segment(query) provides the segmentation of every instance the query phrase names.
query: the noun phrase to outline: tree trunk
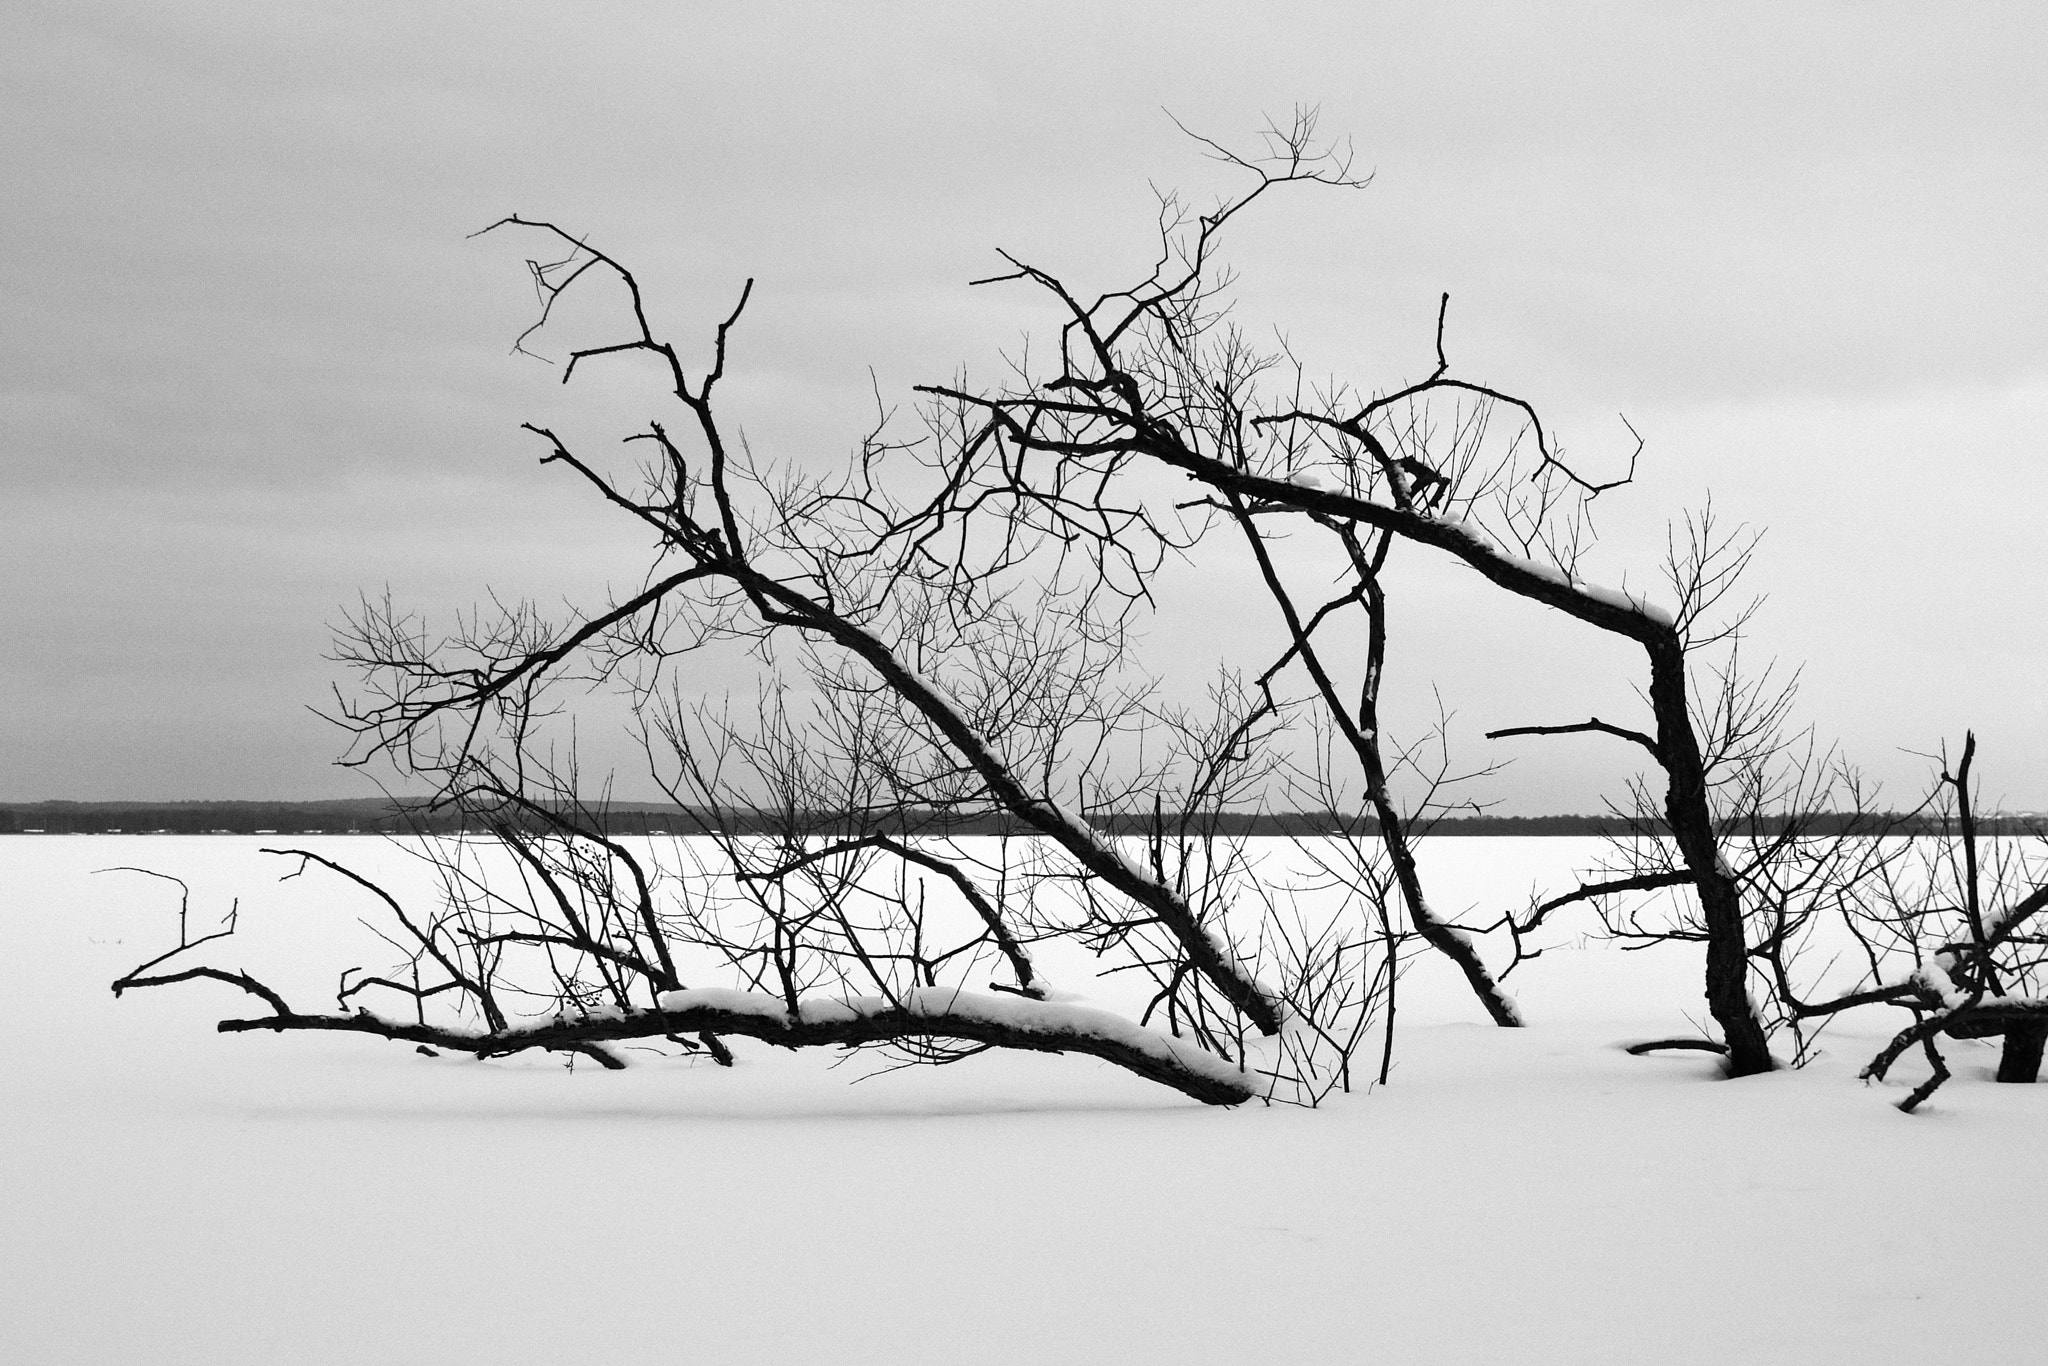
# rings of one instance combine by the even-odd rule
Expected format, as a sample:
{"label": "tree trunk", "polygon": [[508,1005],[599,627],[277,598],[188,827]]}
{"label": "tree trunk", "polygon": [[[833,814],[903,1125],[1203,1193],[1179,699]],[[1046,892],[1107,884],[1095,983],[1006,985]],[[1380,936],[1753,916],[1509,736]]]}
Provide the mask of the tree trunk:
{"label": "tree trunk", "polygon": [[2013,1022],[2005,1032],[2000,1064],[1995,1079],[2003,1083],[2033,1083],[2037,1081],[2044,1051],[2044,1045],[2048,1045],[2048,1020],[2024,1020]]}
{"label": "tree trunk", "polygon": [[1764,1030],[1747,992],[1748,957],[1740,893],[1721,856],[1706,789],[1705,769],[1689,713],[1683,646],[1674,630],[1645,642],[1651,665],[1650,702],[1658,723],[1659,757],[1667,775],[1666,820],[1693,879],[1707,936],[1705,995],[1710,1012],[1723,1033],[1730,1075],[1741,1076],[1769,1072],[1775,1068]]}

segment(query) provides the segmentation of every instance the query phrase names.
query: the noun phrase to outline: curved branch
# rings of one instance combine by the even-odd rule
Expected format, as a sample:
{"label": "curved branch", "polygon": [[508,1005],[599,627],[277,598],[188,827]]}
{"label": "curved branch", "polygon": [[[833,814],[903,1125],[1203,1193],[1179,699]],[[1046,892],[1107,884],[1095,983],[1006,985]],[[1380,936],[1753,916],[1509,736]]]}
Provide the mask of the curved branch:
{"label": "curved branch", "polygon": [[1639,744],[1661,763],[1663,754],[1656,740],[1644,733],[1592,718],[1583,723],[1548,726],[1536,725],[1505,728],[1486,732],[1485,739],[1496,739],[1526,735],[1555,735],[1581,733],[1604,733]]}
{"label": "curved branch", "polygon": [[1522,927],[1525,931],[1536,927],[1550,912],[1575,903],[1630,891],[1650,890],[1691,884],[1696,880],[1691,872],[1670,872],[1637,875],[1603,882],[1583,885],[1571,892],[1542,903],[1533,909],[1530,921]]}
{"label": "curved branch", "polygon": [[[1261,1095],[1257,1077],[1194,1047],[1100,1010],[938,988],[920,988],[889,999],[801,1000],[793,1013],[780,997],[728,991],[689,991],[664,994],[659,1009],[600,1013],[478,1033],[386,1019],[364,1011],[351,1015],[300,1015],[285,1009],[268,1018],[222,1020],[217,1027],[222,1033],[309,1031],[358,1033],[490,1058],[533,1049],[588,1051],[605,1043],[696,1031],[749,1037],[785,1047],[851,1046],[942,1039],[1048,1053],[1078,1053],[1098,1058],[1207,1104],[1231,1107]],[[192,972],[242,984],[248,980],[197,968]]]}
{"label": "curved branch", "polygon": [[275,1011],[278,1019],[298,1018],[279,994],[246,973],[230,972],[209,967],[195,967],[175,973],[152,976],[130,973],[112,983],[112,989],[117,998],[129,989],[168,985],[191,980],[214,980],[235,986],[261,999]]}

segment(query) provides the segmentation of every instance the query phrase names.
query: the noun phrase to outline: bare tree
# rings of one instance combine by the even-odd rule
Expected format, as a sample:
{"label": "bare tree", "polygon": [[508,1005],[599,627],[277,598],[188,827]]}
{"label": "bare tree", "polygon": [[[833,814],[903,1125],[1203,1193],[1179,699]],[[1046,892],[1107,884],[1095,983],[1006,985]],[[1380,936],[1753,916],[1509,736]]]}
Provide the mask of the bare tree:
{"label": "bare tree", "polygon": [[2004,1037],[1998,1081],[2034,1082],[2048,1037],[2048,995],[2043,994],[2046,940],[2033,926],[2048,904],[2048,833],[2009,826],[2002,834],[1986,837],[1977,812],[1975,735],[1967,732],[1960,756],[1952,768],[1943,755],[1934,793],[1901,827],[1914,833],[1870,840],[1856,868],[1830,878],[1826,902],[1856,947],[1848,980],[1824,992],[1821,981],[1797,990],[1781,962],[1774,963],[1786,1009],[1800,1020],[1832,1018],[1847,1010],[1880,1005],[1905,1012],[1912,1018],[1864,1069],[1865,1079],[1881,1080],[1904,1053],[1918,1049],[1928,1061],[1932,1074],[1899,1103],[1911,1113],[1950,1077],[1939,1039]]}
{"label": "bare tree", "polygon": [[[1007,279],[1031,283],[1055,299],[1063,317],[1056,373],[993,393],[939,385],[927,390],[983,417],[950,485],[1071,523],[1070,490],[1099,488],[1144,462],[1189,477],[1203,490],[1196,502],[1247,529],[1257,555],[1261,524],[1277,518],[1304,520],[1344,540],[1358,568],[1358,599],[1367,602],[1388,542],[1399,539],[1455,556],[1498,587],[1638,643],[1647,655],[1649,725],[1640,729],[1601,721],[1512,728],[1499,734],[1601,732],[1643,747],[1663,773],[1662,817],[1699,906],[1706,937],[1706,997],[1737,1075],[1772,1067],[1765,1030],[1747,994],[1748,954],[1740,890],[1718,847],[1688,670],[1688,623],[1639,596],[1587,582],[1578,573],[1594,498],[1628,478],[1595,483],[1562,463],[1533,407],[1508,393],[1450,375],[1439,322],[1438,367],[1424,380],[1366,400],[1328,392],[1310,402],[1265,403],[1256,382],[1272,366],[1221,318],[1212,256],[1222,227],[1272,187],[1302,180],[1352,184],[1342,161],[1316,155],[1312,118],[1277,133],[1266,158],[1251,159],[1211,146],[1219,157],[1255,177],[1254,188],[1207,214],[1169,216],[1168,251],[1144,283],[1085,300],[1056,276],[1014,258]],[[1512,1022],[1514,1012],[1466,937],[1438,919],[1406,873],[1401,887],[1416,930],[1458,964],[1497,1020]],[[1378,791],[1371,706],[1354,710],[1320,677],[1316,689],[1367,773],[1368,795]],[[1504,414],[1512,428],[1501,440],[1455,440],[1443,451],[1428,442],[1446,402],[1457,412],[1452,429],[1486,435]],[[1313,615],[1291,610],[1271,573],[1262,569],[1311,675],[1318,673],[1306,635]],[[1710,604],[1725,568],[1703,562],[1690,609]],[[1411,867],[1396,823],[1380,812],[1396,871]],[[995,446],[1003,456],[972,466],[985,480],[970,486],[965,456]]]}
{"label": "bare tree", "polygon": [[[2048,1035],[2048,1000],[2040,995],[2043,939],[2029,925],[2048,905],[2048,835],[2008,818],[1987,837],[1976,814],[1974,735],[1968,733],[1954,769],[1943,756],[1933,792],[1911,811],[1885,811],[1858,772],[1786,725],[1795,690],[1764,675],[1744,677],[1731,649],[1714,675],[1719,682],[1702,717],[1719,840],[1745,901],[1755,997],[1770,1033],[1790,1040],[1797,1065],[1813,1057],[1823,1030],[1852,1011],[1888,1007],[1911,1017],[1862,1072],[1880,1080],[1905,1052],[1921,1051],[1932,1074],[1899,1103],[1911,1113],[1950,1077],[1939,1039],[2004,1037],[1998,1080],[2033,1082]],[[1600,902],[1610,936],[1630,946],[1705,939],[1704,928],[1684,903],[1608,902],[1683,885],[1683,872],[1644,814],[1641,793],[1627,832],[1612,841],[1603,876],[1572,893],[1537,905],[1517,928],[1524,933],[1550,911],[1578,899]],[[1720,1045],[1683,1039],[1644,1043],[1633,1050]]]}
{"label": "bare tree", "polygon": [[[1155,704],[1144,679],[1119,680],[1128,624],[1163,556],[1186,545],[1183,529],[1075,464],[1044,485],[986,474],[1016,454],[967,417],[975,407],[942,394],[922,445],[870,436],[850,470],[828,476],[760,466],[725,430],[715,400],[751,283],[713,335],[709,367],[693,381],[675,345],[655,337],[633,272],[557,225],[511,217],[486,230],[534,232],[565,254],[528,264],[543,301],[536,336],[565,290],[602,276],[625,290],[628,336],[570,350],[563,379],[594,358],[647,353],[694,430],[686,443],[658,420],[633,436],[652,457],[626,479],[537,426],[546,455],[653,534],[657,552],[640,589],[559,626],[523,603],[434,639],[420,619],[371,601],[346,625],[339,654],[360,680],[334,713],[358,738],[349,762],[395,761],[493,838],[488,851],[445,849],[443,903],[420,912],[360,875],[300,850],[381,900],[406,959],[395,972],[343,974],[335,1014],[304,1013],[248,973],[155,961],[120,980],[119,989],[212,978],[257,995],[272,1013],[222,1027],[354,1031],[486,1055],[540,1046],[614,1062],[619,1039],[667,1038],[721,1052],[727,1034],[791,1043],[889,1043],[928,1060],[991,1044],[1090,1052],[1206,1100],[1230,1104],[1286,1085],[1293,1100],[1342,1084],[1378,991],[1374,935],[1288,919],[1219,818],[1270,763],[1261,742],[1283,705],[1221,683],[1209,719]],[[565,687],[625,686],[657,774],[701,821],[703,865],[662,875],[607,829],[545,740]],[[1049,999],[1027,946],[1056,936],[1152,976],[1157,990],[1137,1023]],[[770,679],[753,714],[694,707],[674,689],[674,660],[729,646],[752,651]],[[994,814],[1031,839],[1022,860],[991,865],[945,838],[947,823]],[[684,986],[686,960],[739,973],[742,995]],[[983,961],[1002,961],[1013,983],[973,992],[962,976]],[[413,1019],[388,1018],[361,1005],[365,991],[409,997]],[[926,898],[935,886],[966,916],[949,929]],[[1134,836],[1114,834],[1117,821],[1150,807],[1150,825]],[[809,699],[801,719],[785,702],[793,679]],[[1249,1041],[1276,1040],[1263,1066]]]}
{"label": "bare tree", "polygon": [[[1634,476],[1594,479],[1567,465],[1531,403],[1451,372],[1439,308],[1435,366],[1423,380],[1372,393],[1311,383],[1286,348],[1260,349],[1230,319],[1218,246],[1228,224],[1276,189],[1364,184],[1303,112],[1248,156],[1205,142],[1241,186],[1206,212],[1162,201],[1157,260],[1135,284],[1090,293],[1014,255],[989,281],[1035,288],[1055,310],[1057,345],[1018,357],[1004,385],[930,384],[914,437],[885,411],[844,469],[760,463],[723,419],[721,382],[753,282],[713,332],[701,371],[656,332],[632,270],[563,226],[512,216],[488,227],[547,244],[528,265],[542,307],[518,349],[550,333],[563,294],[608,282],[622,293],[623,331],[568,348],[562,381],[599,359],[650,360],[681,417],[632,432],[630,471],[545,427],[527,427],[554,464],[644,531],[655,548],[639,587],[560,623],[518,604],[437,637],[389,602],[367,602],[342,633],[357,692],[336,697],[357,765],[392,760],[493,834],[498,865],[451,863],[445,904],[429,916],[384,898],[409,957],[404,972],[348,979],[340,1005],[373,990],[412,995],[415,1019],[274,1012],[236,1027],[361,1030],[481,1053],[673,1036],[709,1050],[722,1035],[951,1049],[996,1043],[1092,1051],[1211,1100],[1340,1086],[1411,936],[1454,963],[1497,1024],[1522,1019],[1473,935],[1431,906],[1414,851],[1455,781],[1447,756],[1387,737],[1380,705],[1389,652],[1386,568],[1395,552],[1448,554],[1493,586],[1641,647],[1645,717],[1511,725],[1492,736],[1592,735],[1636,746],[1657,775],[1637,793],[1637,861],[1503,921],[1514,967],[1542,918],[1567,905],[1664,888],[1686,897],[1673,933],[1705,947],[1705,999],[1734,1074],[1774,1066],[1750,980],[1794,938],[1793,895],[1772,880],[1809,846],[1768,840],[1743,859],[1726,817],[1777,800],[1755,784],[1784,744],[1779,695],[1709,661],[1743,620],[1716,614],[1750,554],[1703,514],[1673,543],[1670,606],[1583,577],[1596,500]],[[1273,653],[1219,677],[1204,708],[1171,701],[1130,660],[1168,564],[1230,545],[1263,589],[1278,625]],[[619,687],[631,701],[651,771],[700,825],[689,867],[662,871],[610,835],[550,746],[552,717],[577,687]],[[1228,828],[1277,789],[1317,792],[1336,818],[1351,780],[1365,804],[1312,882],[1338,909],[1312,915]],[[1050,997],[1030,951],[1054,939],[1154,983],[1140,1020],[1108,1024]],[[747,655],[763,678],[756,705],[713,707],[677,679],[685,660]],[[683,986],[686,960],[739,977],[743,1002]],[[1274,550],[1292,535],[1327,552],[1314,588]],[[129,975],[122,987],[209,976],[263,994],[243,976],[190,968]],[[956,835],[977,820],[1015,837],[993,852]],[[969,998],[966,974],[988,966],[1009,979]],[[418,1006],[459,1000],[458,1022],[430,1025]],[[1317,735],[1304,762],[1287,737]],[[1806,886],[1851,875],[1828,864]]]}

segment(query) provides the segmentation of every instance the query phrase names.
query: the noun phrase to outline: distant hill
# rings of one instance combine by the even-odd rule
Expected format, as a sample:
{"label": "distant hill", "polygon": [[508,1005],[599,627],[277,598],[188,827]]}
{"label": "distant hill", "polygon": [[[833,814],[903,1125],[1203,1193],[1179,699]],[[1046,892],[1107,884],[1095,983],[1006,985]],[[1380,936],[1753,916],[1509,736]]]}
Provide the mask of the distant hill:
{"label": "distant hill", "polygon": [[[299,802],[217,801],[141,802],[45,802],[0,804],[0,834],[365,834],[454,833],[467,827],[456,812],[430,810],[419,800],[370,798]],[[714,829],[737,833],[762,833],[779,827],[781,818],[749,810],[714,811],[662,804],[616,803],[603,811],[605,829],[615,834],[694,833]],[[1582,837],[1626,833],[1627,823],[1610,816],[1560,815],[1525,817],[1480,815],[1445,818],[1431,827],[1434,834],[1448,836]],[[1217,832],[1228,835],[1315,835],[1348,831],[1357,835],[1377,833],[1372,819],[1325,812],[1225,814],[1217,823]],[[933,811],[898,814],[882,826],[892,834],[1021,834],[1025,828],[1013,819],[992,814],[962,818]],[[1934,833],[1929,822],[1868,815],[1861,817],[1821,816],[1815,830],[1834,834],[1860,823],[1863,829],[1894,828],[1901,833]],[[2048,834],[2048,816],[2029,813],[1981,818],[1983,834]],[[1093,818],[1098,827],[1123,836],[1147,833],[1152,817],[1110,815]],[[842,816],[821,812],[798,821],[808,834],[847,832],[850,823]]]}

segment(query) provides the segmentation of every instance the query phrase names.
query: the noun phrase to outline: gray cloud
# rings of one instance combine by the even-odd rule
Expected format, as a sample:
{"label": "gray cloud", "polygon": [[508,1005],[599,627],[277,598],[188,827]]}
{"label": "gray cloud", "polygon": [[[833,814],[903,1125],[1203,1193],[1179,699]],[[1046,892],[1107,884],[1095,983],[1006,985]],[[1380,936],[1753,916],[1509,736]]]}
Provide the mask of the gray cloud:
{"label": "gray cloud", "polygon": [[[1816,714],[1869,750],[1927,743],[1976,708],[2015,773],[2048,771],[2048,719],[2023,682],[2043,656],[2015,609],[2048,588],[2032,529],[2048,370],[2048,271],[2035,244],[2047,205],[2048,102],[2035,69],[2048,26],[2031,6],[1526,5],[680,6],[617,2],[575,5],[15,5],[0,23],[4,331],[0,338],[3,797],[306,795],[335,790],[330,737],[298,709],[325,686],[323,625],[358,587],[392,582],[428,603],[467,604],[490,582],[540,589],[630,573],[630,551],[531,465],[523,418],[608,430],[650,402],[623,370],[562,393],[544,366],[505,354],[531,309],[520,262],[535,244],[464,236],[507,210],[560,216],[637,265],[668,331],[693,338],[758,276],[730,399],[763,452],[814,461],[843,453],[870,410],[869,367],[889,394],[967,363],[986,372],[1036,315],[1026,295],[964,288],[1006,245],[1094,283],[1117,280],[1148,252],[1152,180],[1206,195],[1224,182],[1158,111],[1229,139],[1298,101],[1316,102],[1378,175],[1369,191],[1284,204],[1233,239],[1247,321],[1280,323],[1309,362],[1370,388],[1427,370],[1437,292],[1453,292],[1453,361],[1544,401],[1588,459],[1622,450],[1615,410],[1638,421],[1657,461],[1614,529],[1614,561],[1655,554],[1664,516],[1713,487],[1736,518],[1775,526],[1763,564],[1775,596],[1760,645],[1804,658]],[[1560,783],[1525,768],[1508,790],[1526,806],[1589,806],[1596,772]],[[1453,634],[1419,620],[1417,648],[1456,650]],[[2048,807],[2043,779],[2016,778],[2015,800]],[[1482,676],[1469,685],[1479,711],[1510,700]]]}

